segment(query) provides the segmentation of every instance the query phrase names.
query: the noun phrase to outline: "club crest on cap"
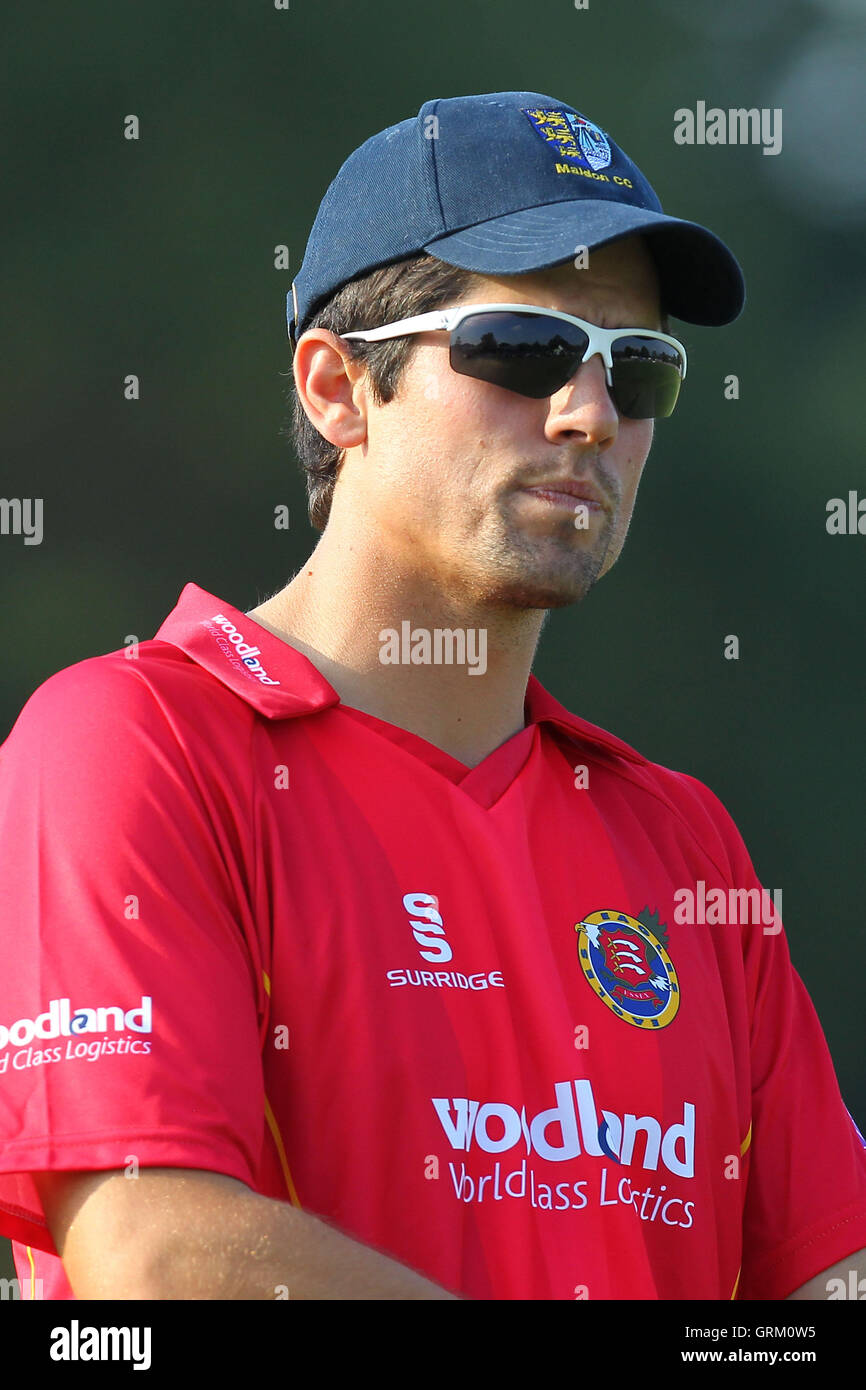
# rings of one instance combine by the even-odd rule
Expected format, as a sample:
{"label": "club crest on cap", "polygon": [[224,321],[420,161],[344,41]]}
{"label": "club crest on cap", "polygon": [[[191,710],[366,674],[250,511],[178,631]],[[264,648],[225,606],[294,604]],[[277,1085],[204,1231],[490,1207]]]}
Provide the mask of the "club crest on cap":
{"label": "club crest on cap", "polygon": [[570,159],[583,164],[595,171],[605,168],[611,163],[611,151],[609,142],[603,131],[593,123],[567,110],[553,109],[521,108],[541,140],[546,144],[553,146],[558,157]]}

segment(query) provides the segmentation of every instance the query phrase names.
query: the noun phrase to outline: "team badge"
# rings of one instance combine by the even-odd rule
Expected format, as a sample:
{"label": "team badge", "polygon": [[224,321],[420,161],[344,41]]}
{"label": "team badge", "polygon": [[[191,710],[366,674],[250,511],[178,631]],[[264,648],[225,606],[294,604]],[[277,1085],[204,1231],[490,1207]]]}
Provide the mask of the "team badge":
{"label": "team badge", "polygon": [[563,110],[521,108],[540,139],[555,150],[557,157],[571,160],[585,165],[594,171],[602,170],[611,163],[611,148],[605,133],[593,123],[569,111]]}
{"label": "team badge", "polygon": [[679,1007],[680,993],[677,974],[666,948],[667,932],[655,914],[645,908],[638,918],[613,910],[594,911],[576,924],[578,958],[585,977],[593,991],[616,1015],[632,1025],[646,1029],[657,1029],[668,1026],[676,1016]]}

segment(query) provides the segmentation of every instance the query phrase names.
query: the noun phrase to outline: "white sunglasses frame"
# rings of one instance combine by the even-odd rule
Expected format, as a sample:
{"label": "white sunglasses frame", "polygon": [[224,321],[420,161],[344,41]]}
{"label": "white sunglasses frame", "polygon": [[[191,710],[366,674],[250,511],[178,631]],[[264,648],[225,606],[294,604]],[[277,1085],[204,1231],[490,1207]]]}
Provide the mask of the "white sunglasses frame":
{"label": "white sunglasses frame", "polygon": [[576,325],[588,334],[589,342],[580,367],[596,354],[602,356],[608,388],[612,386],[612,344],[619,337],[636,335],[655,339],[674,347],[682,354],[681,383],[686,379],[687,356],[685,347],[678,339],[656,330],[623,327],[611,329],[605,329],[567,313],[542,306],[508,303],[472,303],[447,309],[434,311],[390,323],[376,328],[336,335],[346,339],[355,339],[372,342],[432,330],[450,331],[471,315],[484,312],[507,311],[540,314]]}

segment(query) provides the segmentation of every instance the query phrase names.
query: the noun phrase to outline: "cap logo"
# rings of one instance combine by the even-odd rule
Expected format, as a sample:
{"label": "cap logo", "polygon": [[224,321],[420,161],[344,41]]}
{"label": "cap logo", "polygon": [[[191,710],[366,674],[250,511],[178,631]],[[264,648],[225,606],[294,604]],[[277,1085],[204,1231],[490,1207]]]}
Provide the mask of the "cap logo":
{"label": "cap logo", "polygon": [[611,150],[607,137],[598,126],[570,111],[557,109],[521,108],[541,140],[552,147],[558,157],[573,160],[595,171],[605,168],[611,163]]}

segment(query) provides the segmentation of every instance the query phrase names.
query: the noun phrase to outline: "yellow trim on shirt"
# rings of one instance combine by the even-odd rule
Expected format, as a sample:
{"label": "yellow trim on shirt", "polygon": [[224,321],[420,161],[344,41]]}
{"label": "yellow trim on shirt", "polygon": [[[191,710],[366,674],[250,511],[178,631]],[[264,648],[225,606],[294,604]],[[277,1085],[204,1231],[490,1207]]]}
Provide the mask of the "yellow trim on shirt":
{"label": "yellow trim on shirt", "polygon": [[290,1171],[282,1138],[274,1113],[266,1094],[265,1096],[265,1113],[268,1125],[277,1148],[283,1174],[292,1204],[300,1208],[301,1206]]}
{"label": "yellow trim on shirt", "polygon": [[[752,1122],[750,1121],[749,1127],[740,1147],[740,1156],[743,1157],[751,1145],[752,1135]],[[736,1299],[739,1284],[742,1270],[742,1266],[739,1267],[731,1296],[731,1301]]]}
{"label": "yellow trim on shirt", "polygon": [[34,1301],[36,1297],[35,1290],[35,1264],[31,1247],[29,1245],[25,1246],[30,1266],[30,1299]]}
{"label": "yellow trim on shirt", "polygon": [[[281,1134],[272,1108],[266,1094],[265,1097],[265,1116],[277,1149],[283,1174],[292,1204],[300,1208],[301,1206],[291,1174]],[[271,994],[271,981],[266,971],[262,968],[262,979],[265,990],[269,998]]]}

